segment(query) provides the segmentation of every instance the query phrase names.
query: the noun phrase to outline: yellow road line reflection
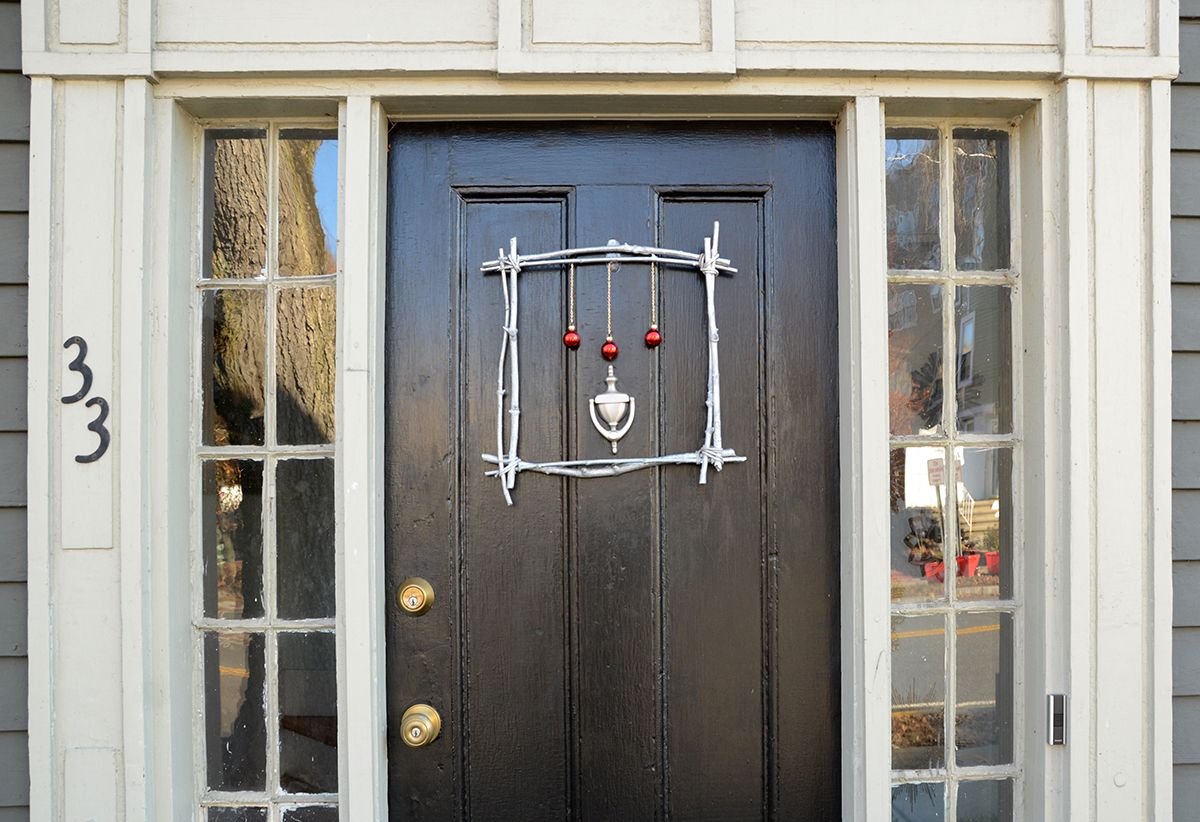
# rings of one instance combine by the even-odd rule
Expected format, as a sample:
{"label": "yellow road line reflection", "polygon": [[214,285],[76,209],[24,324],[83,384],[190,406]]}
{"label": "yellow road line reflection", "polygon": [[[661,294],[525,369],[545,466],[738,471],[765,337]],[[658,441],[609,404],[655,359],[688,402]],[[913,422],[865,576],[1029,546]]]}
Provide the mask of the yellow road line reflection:
{"label": "yellow road line reflection", "polygon": [[[891,632],[892,639],[905,639],[944,635],[944,629],[923,629],[919,630]],[[999,631],[1000,627],[999,623],[958,628],[956,632],[958,636]]]}

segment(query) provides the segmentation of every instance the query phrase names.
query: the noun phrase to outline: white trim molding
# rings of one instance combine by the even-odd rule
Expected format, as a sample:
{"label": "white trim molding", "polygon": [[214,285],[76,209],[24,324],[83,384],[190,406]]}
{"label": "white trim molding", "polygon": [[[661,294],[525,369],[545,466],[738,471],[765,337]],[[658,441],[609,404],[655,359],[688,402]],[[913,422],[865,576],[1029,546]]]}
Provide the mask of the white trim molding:
{"label": "white trim molding", "polygon": [[[207,118],[336,117],[342,136],[338,384],[340,800],[350,819],[382,818],[386,812],[383,543],[382,448],[386,139],[389,117],[402,129],[406,118],[817,118],[837,122],[842,499],[843,814],[848,819],[889,819],[890,720],[888,532],[887,373],[883,155],[884,115],[999,117],[1014,124],[1021,187],[1023,323],[1024,517],[1026,603],[1025,702],[1032,716],[1047,690],[1070,694],[1069,743],[1051,751],[1034,720],[1027,724],[1023,819],[1170,818],[1170,631],[1168,200],[1169,89],[1166,80],[1057,80],[1058,65],[1013,79],[872,76],[829,70],[822,76],[500,78],[444,72],[412,77],[364,70],[313,76],[278,77],[230,68],[197,51],[183,54],[200,76],[118,80],[35,79],[32,86],[30,218],[29,593],[31,803],[34,820],[63,820],[85,790],[112,797],[114,819],[188,819],[195,813],[189,598],[192,304],[200,134]],[[59,401],[70,373],[63,324],[87,313],[96,330],[97,382],[112,402],[112,450],[98,466],[111,478],[104,512],[87,511],[90,528],[80,535],[80,476],[71,460],[75,429],[92,418]],[[76,783],[71,763],[106,767]]]}

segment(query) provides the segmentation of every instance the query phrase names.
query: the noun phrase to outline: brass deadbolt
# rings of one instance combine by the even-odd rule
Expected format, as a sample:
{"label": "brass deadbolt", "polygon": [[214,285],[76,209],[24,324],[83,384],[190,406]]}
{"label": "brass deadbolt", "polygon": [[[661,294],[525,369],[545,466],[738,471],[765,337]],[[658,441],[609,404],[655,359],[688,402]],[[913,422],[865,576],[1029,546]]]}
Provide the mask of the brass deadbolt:
{"label": "brass deadbolt", "polygon": [[397,597],[400,608],[410,615],[415,616],[424,614],[432,607],[435,597],[434,592],[429,582],[422,578],[415,577],[404,580],[398,590]]}
{"label": "brass deadbolt", "polygon": [[403,715],[401,726],[401,734],[406,745],[410,747],[422,747],[429,744],[438,737],[441,727],[441,717],[437,710],[426,704],[415,704],[408,708]]}

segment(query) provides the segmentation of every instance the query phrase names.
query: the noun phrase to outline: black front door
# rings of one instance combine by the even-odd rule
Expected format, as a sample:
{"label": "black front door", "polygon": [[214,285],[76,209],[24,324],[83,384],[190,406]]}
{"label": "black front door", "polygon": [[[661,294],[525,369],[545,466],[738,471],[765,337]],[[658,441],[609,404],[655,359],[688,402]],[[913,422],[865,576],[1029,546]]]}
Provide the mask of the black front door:
{"label": "black front door", "polygon": [[[828,123],[752,123],[399,125],[390,139],[386,420],[387,581],[391,595],[408,576],[428,579],[437,597],[428,613],[410,617],[390,597],[387,630],[390,812],[393,819],[491,820],[836,819],[840,792],[835,189],[834,132]],[[720,221],[720,251],[739,271],[716,282],[724,443],[749,458],[699,483],[695,466],[656,467],[616,477],[579,479],[521,473],[509,508],[480,454],[496,452],[497,369],[505,307],[499,277],[479,271],[515,235],[524,254],[618,241],[700,252],[715,219]],[[680,268],[659,272],[659,324],[665,342],[653,352],[642,343],[650,318],[649,269],[627,262],[613,275],[612,314],[620,389],[636,397],[636,420],[620,445],[621,457],[694,451],[704,439],[707,338],[703,276]],[[605,457],[612,453],[589,418],[588,399],[604,390],[605,267],[577,268],[576,313],[583,346],[572,353],[561,343],[568,312],[567,269],[531,270],[520,275],[521,457],[540,461]],[[398,730],[406,707],[431,704],[444,719],[440,737],[424,748],[405,745]]]}

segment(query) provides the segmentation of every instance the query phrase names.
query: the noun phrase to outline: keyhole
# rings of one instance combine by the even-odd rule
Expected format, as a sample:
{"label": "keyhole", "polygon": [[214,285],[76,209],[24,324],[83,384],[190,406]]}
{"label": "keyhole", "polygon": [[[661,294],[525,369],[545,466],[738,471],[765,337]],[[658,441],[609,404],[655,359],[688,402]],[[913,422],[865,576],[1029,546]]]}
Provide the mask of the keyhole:
{"label": "keyhole", "polygon": [[413,727],[410,732],[411,739],[418,740],[422,735],[422,730],[418,727]]}
{"label": "keyhole", "polygon": [[408,602],[411,608],[416,608],[418,604],[418,597],[414,595],[410,595]]}

